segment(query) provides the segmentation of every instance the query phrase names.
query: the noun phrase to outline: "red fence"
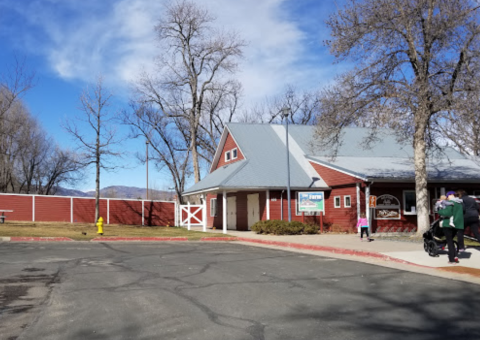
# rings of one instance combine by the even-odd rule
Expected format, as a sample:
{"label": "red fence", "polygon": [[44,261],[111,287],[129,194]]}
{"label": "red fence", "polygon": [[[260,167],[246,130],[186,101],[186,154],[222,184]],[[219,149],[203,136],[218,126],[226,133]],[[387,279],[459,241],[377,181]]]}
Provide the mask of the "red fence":
{"label": "red fence", "polygon": [[[78,222],[95,223],[95,198],[86,198],[55,196],[25,195],[17,194],[0,194],[0,210],[11,210],[14,212],[6,212],[7,220],[18,221],[35,221],[68,222],[73,223]],[[118,199],[105,199],[100,199],[100,214],[104,219],[104,223],[109,224],[146,225],[152,226],[175,225],[175,202],[165,201],[149,201]]]}

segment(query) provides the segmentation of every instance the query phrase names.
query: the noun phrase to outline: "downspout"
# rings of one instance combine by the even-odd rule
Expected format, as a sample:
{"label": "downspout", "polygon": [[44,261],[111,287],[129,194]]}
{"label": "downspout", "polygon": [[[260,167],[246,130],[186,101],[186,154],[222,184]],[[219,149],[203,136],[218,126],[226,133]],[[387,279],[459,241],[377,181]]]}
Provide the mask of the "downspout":
{"label": "downspout", "polygon": [[281,195],[281,219],[283,222],[283,194],[285,190],[282,190]]}

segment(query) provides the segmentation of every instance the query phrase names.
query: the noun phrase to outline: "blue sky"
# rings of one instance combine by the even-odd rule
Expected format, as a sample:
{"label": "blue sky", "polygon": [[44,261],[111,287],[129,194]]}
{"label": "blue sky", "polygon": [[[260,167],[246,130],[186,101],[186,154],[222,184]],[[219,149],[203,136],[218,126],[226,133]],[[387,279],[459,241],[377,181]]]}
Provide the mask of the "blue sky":
{"label": "blue sky", "polygon": [[[102,75],[108,88],[114,95],[116,108],[121,108],[128,101],[131,85],[142,69],[153,70],[153,58],[159,53],[153,29],[163,10],[164,0],[0,0],[0,73],[4,72],[6,66],[12,63],[15,55],[26,59],[30,69],[36,72],[37,84],[26,96],[25,100],[31,112],[60,145],[74,148],[75,144],[61,126],[61,121],[78,113],[78,96],[88,83],[94,82],[98,75]],[[324,22],[326,18],[336,10],[330,1],[304,0],[195,0],[208,8],[216,17],[219,26],[238,31],[248,43],[237,76],[244,86],[243,109],[247,111],[249,106],[270,96],[278,95],[289,83],[301,90],[318,89],[332,80],[341,69],[342,65],[332,65],[333,59],[321,42],[329,37]],[[144,187],[146,183],[145,164],[139,164],[134,156],[135,152],[145,152],[144,140],[128,140],[121,146],[125,156],[116,163],[125,168],[112,173],[102,172],[101,187],[112,185],[126,185]],[[149,186],[161,189],[171,187],[169,174],[149,167]],[[76,189],[87,190],[94,187],[94,170],[90,169],[84,182],[78,185]]]}

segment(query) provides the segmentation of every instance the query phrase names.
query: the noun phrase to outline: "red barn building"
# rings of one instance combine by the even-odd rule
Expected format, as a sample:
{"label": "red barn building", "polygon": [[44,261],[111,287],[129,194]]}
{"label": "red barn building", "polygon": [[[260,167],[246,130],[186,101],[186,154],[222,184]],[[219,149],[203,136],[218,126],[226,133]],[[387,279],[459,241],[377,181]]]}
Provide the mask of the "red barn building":
{"label": "red barn building", "polygon": [[[335,224],[354,229],[360,212],[366,212],[372,231],[412,231],[416,229],[416,202],[413,157],[413,148],[409,145],[398,142],[390,130],[380,131],[376,141],[365,148],[365,141],[371,131],[363,128],[348,128],[344,130],[341,143],[335,158],[331,158],[332,150],[320,150],[314,146],[314,126],[290,125],[288,134],[292,220],[302,221],[303,216],[300,208],[299,193],[321,193],[323,197],[323,222]],[[201,194],[206,208],[206,226],[226,229],[247,230],[258,220],[288,219],[287,184],[287,166],[286,129],[283,125],[230,123],[224,130],[209,173],[205,178],[184,192],[184,196]],[[428,188],[431,202],[447,191],[462,188],[472,195],[480,195],[480,165],[451,148],[431,152],[427,160]],[[309,213],[305,220],[318,222],[317,213]],[[376,208],[368,208],[369,202],[376,203]]]}

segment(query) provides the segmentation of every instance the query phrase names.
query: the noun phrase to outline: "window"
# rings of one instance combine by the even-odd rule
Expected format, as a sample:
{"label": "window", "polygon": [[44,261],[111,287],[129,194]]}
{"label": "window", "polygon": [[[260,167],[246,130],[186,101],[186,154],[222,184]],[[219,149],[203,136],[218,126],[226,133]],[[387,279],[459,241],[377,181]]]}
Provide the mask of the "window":
{"label": "window", "polygon": [[238,154],[237,148],[234,148],[232,151],[232,158],[235,159],[237,158]]}
{"label": "window", "polygon": [[226,152],[225,153],[225,161],[227,162],[231,160],[231,153],[232,152],[228,151]]}
{"label": "window", "polygon": [[349,195],[345,196],[344,197],[344,207],[349,208],[351,207],[351,196]]}
{"label": "window", "polygon": [[416,196],[415,191],[411,190],[412,191],[403,191],[403,202],[404,214],[407,215],[415,215],[416,213]]}
{"label": "window", "polygon": [[[404,215],[415,215],[417,214],[416,205],[416,195],[415,190],[406,190],[404,191],[403,192],[403,211]],[[430,202],[430,192],[428,192],[428,202]],[[430,210],[430,203],[428,209]]]}
{"label": "window", "polygon": [[341,196],[335,196],[334,199],[334,207],[336,208],[340,208],[341,206]]}
{"label": "window", "polygon": [[217,215],[217,200],[216,198],[212,198],[211,200],[210,198],[210,216],[212,217],[216,217]]}

